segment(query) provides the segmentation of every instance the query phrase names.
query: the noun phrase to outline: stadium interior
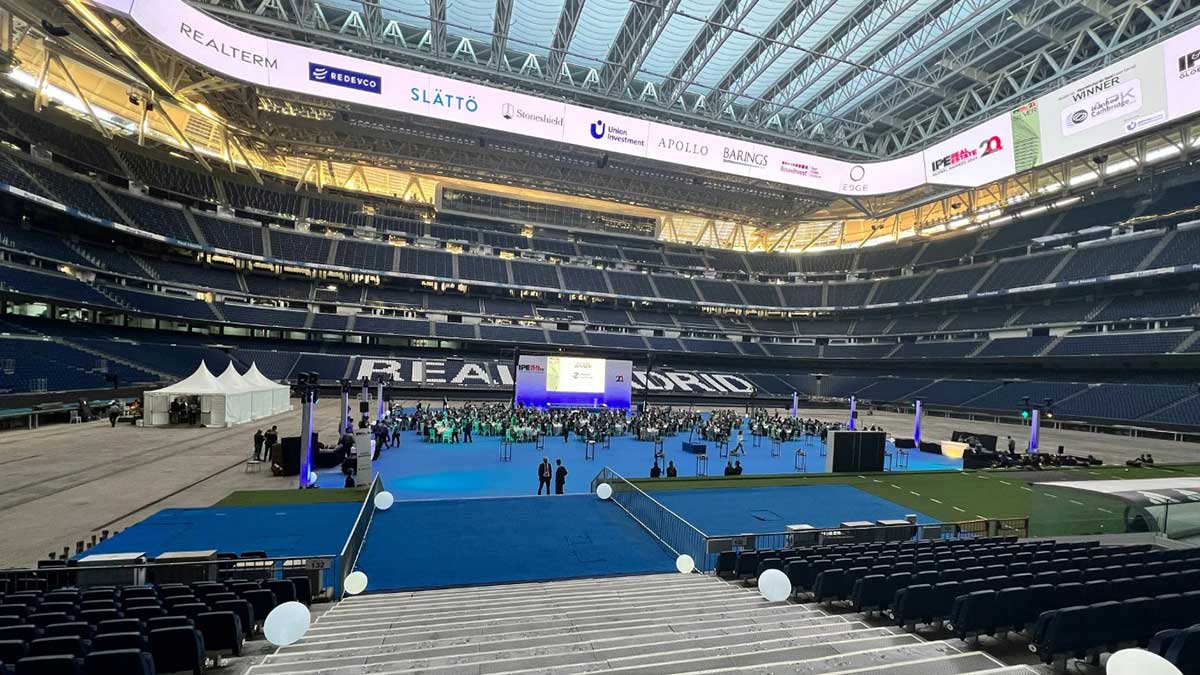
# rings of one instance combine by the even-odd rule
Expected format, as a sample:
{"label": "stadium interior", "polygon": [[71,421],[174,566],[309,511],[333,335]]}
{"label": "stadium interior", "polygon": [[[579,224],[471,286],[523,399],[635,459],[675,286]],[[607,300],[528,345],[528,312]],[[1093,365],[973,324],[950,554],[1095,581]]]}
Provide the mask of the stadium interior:
{"label": "stadium interior", "polygon": [[0,0],[0,675],[488,673],[1097,674],[1200,674],[1200,10],[1200,2],[1122,0]]}

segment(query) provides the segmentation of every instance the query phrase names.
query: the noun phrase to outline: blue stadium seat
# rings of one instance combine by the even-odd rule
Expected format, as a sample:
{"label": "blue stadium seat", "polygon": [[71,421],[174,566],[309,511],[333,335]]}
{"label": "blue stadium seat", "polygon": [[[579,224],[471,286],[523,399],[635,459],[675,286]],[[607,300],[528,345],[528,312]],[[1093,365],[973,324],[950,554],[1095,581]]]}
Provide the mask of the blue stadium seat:
{"label": "blue stadium seat", "polygon": [[195,675],[201,675],[204,665],[205,646],[202,634],[194,628],[186,627],[174,627],[151,630],[149,634],[150,649],[156,670],[165,673],[190,671]]}
{"label": "blue stadium seat", "polygon": [[95,650],[88,654],[84,662],[88,675],[112,674],[133,675],[155,675],[156,671],[153,659],[151,654],[137,649],[118,649],[114,650]]}
{"label": "blue stadium seat", "polygon": [[83,675],[81,661],[69,655],[53,655],[47,656],[26,657],[16,663],[15,675]]}

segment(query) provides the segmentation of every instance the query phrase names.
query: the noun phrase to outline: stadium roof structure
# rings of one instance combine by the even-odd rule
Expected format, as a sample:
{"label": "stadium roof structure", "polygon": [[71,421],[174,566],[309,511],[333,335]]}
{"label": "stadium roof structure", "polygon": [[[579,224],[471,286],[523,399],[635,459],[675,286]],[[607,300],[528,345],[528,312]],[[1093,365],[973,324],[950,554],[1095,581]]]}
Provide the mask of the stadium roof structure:
{"label": "stadium roof structure", "polygon": [[252,31],[347,52],[418,62],[433,71],[496,82],[517,91],[592,101],[605,108],[851,160],[883,159],[918,149],[1110,61],[1113,57],[1161,39],[1197,19],[1195,3],[1179,1],[1104,0],[321,0],[213,0],[196,6]]}
{"label": "stadium roof structure", "polygon": [[[277,43],[314,48],[334,59],[358,59],[594,110],[841,162],[844,167],[916,156],[941,141],[1185,30],[1200,21],[1200,0],[877,0],[188,0],[188,6],[230,27]],[[921,182],[890,193],[858,197],[800,184],[661,161],[652,153],[633,156],[531,137],[355,104],[337,92],[315,95],[228,76],[163,45],[162,36],[121,16],[121,7],[146,0],[0,0],[16,19],[11,35],[48,38],[46,64],[63,54],[61,68],[47,68],[36,86],[52,83],[85,96],[106,93],[112,111],[112,83],[78,72],[64,84],[60,71],[86,69],[125,84],[144,121],[168,123],[167,142],[204,164],[204,152],[253,167],[306,181],[309,177],[382,168],[436,179],[445,177],[710,219],[674,241],[700,243],[714,221],[746,224],[788,244],[784,250],[806,250],[819,241],[857,242],[961,226],[962,218],[1056,191],[1095,171],[1082,156],[1036,168],[1040,175],[990,183],[933,184]],[[1195,145],[1195,122],[1181,132],[1172,119],[1146,144],[1134,138],[1115,154],[1143,167],[1142,155],[1168,147],[1185,159]],[[69,27],[68,35],[47,35],[46,25]],[[895,174],[925,174],[924,162]],[[150,100],[159,101],[160,114],[145,109]],[[161,114],[163,103],[173,104],[172,115]]]}

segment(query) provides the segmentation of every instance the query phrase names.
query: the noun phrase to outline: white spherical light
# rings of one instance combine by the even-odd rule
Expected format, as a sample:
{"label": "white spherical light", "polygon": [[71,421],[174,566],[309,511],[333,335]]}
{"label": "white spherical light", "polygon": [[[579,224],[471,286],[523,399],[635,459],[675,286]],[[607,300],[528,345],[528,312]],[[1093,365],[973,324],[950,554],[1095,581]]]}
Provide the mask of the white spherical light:
{"label": "white spherical light", "polygon": [[366,589],[368,582],[368,577],[363,571],[355,571],[346,577],[343,583],[343,587],[346,594],[351,595],[356,595],[361,593]]}
{"label": "white spherical light", "polygon": [[610,484],[606,483],[601,483],[596,490],[596,495],[602,500],[607,500],[611,498],[613,490]]}
{"label": "white spherical light", "polygon": [[778,569],[771,569],[763,572],[758,578],[758,589],[763,598],[771,602],[778,602],[787,600],[792,593],[792,586],[786,574]]}
{"label": "white spherical light", "polygon": [[690,555],[682,554],[676,559],[676,567],[679,572],[683,574],[690,574],[695,568],[695,564],[694,560]]}
{"label": "white spherical light", "polygon": [[264,635],[271,644],[278,646],[284,646],[292,644],[300,640],[308,630],[311,620],[310,610],[304,604],[294,601],[290,601],[275,607],[268,615],[263,626]]}
{"label": "white spherical light", "polygon": [[374,499],[374,504],[377,510],[385,511],[393,505],[394,501],[394,496],[389,492],[384,491],[377,494]]}
{"label": "white spherical light", "polygon": [[1108,660],[1105,666],[1105,671],[1110,675],[1182,675],[1181,671],[1171,663],[1162,657],[1146,650],[1131,648],[1121,650],[1113,654]]}
{"label": "white spherical light", "polygon": [[317,473],[313,471],[310,471],[308,477],[308,485],[314,485],[317,483],[318,477]]}

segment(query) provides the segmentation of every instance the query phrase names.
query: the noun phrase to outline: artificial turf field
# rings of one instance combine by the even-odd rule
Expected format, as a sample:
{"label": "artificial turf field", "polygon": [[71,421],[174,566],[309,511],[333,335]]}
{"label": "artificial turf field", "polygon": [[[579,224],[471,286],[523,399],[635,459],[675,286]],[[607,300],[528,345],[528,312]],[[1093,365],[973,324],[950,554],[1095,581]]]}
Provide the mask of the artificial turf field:
{"label": "artificial turf field", "polygon": [[262,490],[234,491],[214,506],[253,506],[354,502],[360,503],[366,498],[367,488],[353,489],[335,489],[303,490],[296,489],[288,490]]}
{"label": "artificial turf field", "polygon": [[1187,476],[1200,476],[1200,464],[1182,464],[1130,470],[1122,466],[1054,470],[1045,472],[981,471],[889,472],[881,474],[857,475],[850,474],[786,475],[659,479],[642,479],[630,481],[645,491],[686,490],[711,488],[795,486],[841,484],[853,487],[946,522],[983,518],[1001,519],[1029,517],[1036,482],[1068,480],[1101,480],[1142,479]]}
{"label": "artificial turf field", "polygon": [[[631,479],[632,483],[647,491],[686,490],[701,488],[769,487],[842,484],[859,489],[942,521],[955,521],[979,518],[1022,518],[1030,516],[1031,499],[1035,483],[1066,480],[1094,480],[1141,479],[1200,475],[1200,463],[1156,466],[1152,468],[1131,469],[1121,466],[1054,470],[1045,472],[973,471],[890,472],[866,475],[795,474],[779,475],[745,475],[737,477],[683,477],[671,479]],[[366,493],[365,489],[318,489],[314,490],[266,490],[233,492],[216,506],[249,506],[349,502],[362,502]]]}

